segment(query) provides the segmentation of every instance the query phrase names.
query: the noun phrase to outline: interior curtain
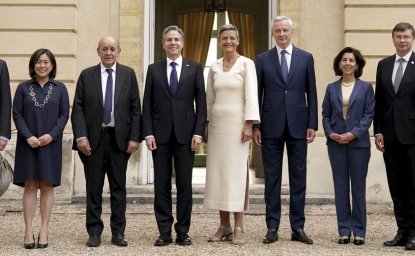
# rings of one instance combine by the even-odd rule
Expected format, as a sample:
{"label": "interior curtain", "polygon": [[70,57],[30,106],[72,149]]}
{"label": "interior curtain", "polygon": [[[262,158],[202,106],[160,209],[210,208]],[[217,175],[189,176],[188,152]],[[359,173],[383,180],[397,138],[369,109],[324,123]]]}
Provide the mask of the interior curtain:
{"label": "interior curtain", "polygon": [[254,15],[244,13],[228,11],[229,22],[237,27],[239,32],[240,39],[238,49],[238,53],[253,60],[254,60],[256,56],[255,51],[255,19]]}
{"label": "interior curtain", "polygon": [[204,67],[207,57],[213,27],[214,17],[214,12],[209,12],[199,11],[201,12],[196,12],[180,14],[178,18],[178,23],[180,28],[182,28],[185,34],[184,45],[182,52],[184,57],[191,59],[198,62]]}

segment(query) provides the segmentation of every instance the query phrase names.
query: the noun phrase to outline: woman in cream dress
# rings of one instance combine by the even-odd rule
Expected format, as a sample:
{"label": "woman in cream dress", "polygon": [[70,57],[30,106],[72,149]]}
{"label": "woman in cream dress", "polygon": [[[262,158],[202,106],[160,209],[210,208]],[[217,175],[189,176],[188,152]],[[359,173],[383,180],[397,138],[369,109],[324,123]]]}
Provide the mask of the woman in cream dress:
{"label": "woman in cream dress", "polygon": [[220,225],[214,236],[210,238],[209,242],[227,241],[231,240],[232,230],[230,222],[230,212],[234,212],[235,227],[233,234],[233,243],[242,245],[245,241],[243,233],[243,212],[247,209],[249,192],[248,165],[249,142],[252,136],[252,124],[259,121],[259,113],[256,72],[254,62],[247,58],[239,55],[236,51],[239,41],[238,29],[233,25],[229,24],[219,28],[219,43],[222,49],[224,57],[214,62],[211,66],[208,77],[206,94],[207,98],[208,122],[206,133],[206,139],[208,143],[207,158],[207,169],[204,208],[219,210],[220,220]]}

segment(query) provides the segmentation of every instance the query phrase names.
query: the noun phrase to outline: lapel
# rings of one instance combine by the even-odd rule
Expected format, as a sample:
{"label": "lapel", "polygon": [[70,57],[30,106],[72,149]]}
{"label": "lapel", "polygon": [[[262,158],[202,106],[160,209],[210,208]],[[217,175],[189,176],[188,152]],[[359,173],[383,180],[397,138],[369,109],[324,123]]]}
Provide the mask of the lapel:
{"label": "lapel", "polygon": [[338,97],[338,101],[340,105],[341,106],[342,106],[342,102],[343,102],[342,98],[341,85],[341,79],[337,81],[336,80],[334,88],[337,96]]}
{"label": "lapel", "polygon": [[123,79],[125,71],[120,64],[116,63],[116,73],[114,93],[114,106],[115,106],[117,102],[122,89],[124,85],[123,84]]}
{"label": "lapel", "polygon": [[300,52],[294,45],[293,47],[292,55],[291,57],[291,61],[289,69],[289,72],[287,80],[287,84],[289,84],[289,82],[294,73],[300,62]]}
{"label": "lapel", "polygon": [[157,74],[161,74],[162,86],[162,87],[170,93],[171,96],[172,94],[168,81],[167,74],[167,61],[165,57],[162,61],[160,61],[158,65],[157,64],[159,70],[155,73]]}
{"label": "lapel", "polygon": [[361,80],[357,78],[353,89],[349,100],[348,108],[350,109],[352,105],[356,99],[357,97],[360,93],[362,89],[362,87]]}
{"label": "lapel", "polygon": [[93,75],[92,80],[93,78],[93,84],[95,85],[95,89],[97,90],[99,98],[99,101],[103,107],[103,93],[102,89],[101,72],[101,67],[99,63],[95,68],[94,72],[93,70]]}
{"label": "lapel", "polygon": [[415,72],[415,54],[413,51],[410,58],[408,62],[404,73],[401,82],[401,86],[399,87],[398,92],[402,90],[401,89],[402,85],[405,85],[405,82],[409,81],[411,78],[411,77]]}
{"label": "lapel", "polygon": [[280,64],[279,55],[277,50],[275,46],[269,51],[269,61],[273,66],[276,72],[275,75],[276,79],[280,80],[280,83],[276,83],[279,85],[283,85],[282,86],[284,89],[286,86],[283,79],[282,78],[281,66]]}
{"label": "lapel", "polygon": [[178,83],[178,87],[176,92],[176,96],[178,94],[181,89],[184,85],[183,81],[185,81],[187,76],[188,76],[192,73],[190,72],[191,68],[191,64],[190,61],[184,58],[182,60],[182,64],[180,76]]}

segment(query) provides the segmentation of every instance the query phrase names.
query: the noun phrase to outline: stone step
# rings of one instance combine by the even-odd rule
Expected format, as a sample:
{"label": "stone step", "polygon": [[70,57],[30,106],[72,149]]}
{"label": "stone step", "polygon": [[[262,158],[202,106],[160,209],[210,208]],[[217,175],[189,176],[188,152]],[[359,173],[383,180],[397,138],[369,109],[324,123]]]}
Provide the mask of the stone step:
{"label": "stone step", "polygon": [[[138,185],[138,186],[127,187],[127,203],[132,204],[153,204],[154,200],[153,185]],[[254,184],[250,186],[250,191],[249,204],[264,204],[264,190],[263,185]],[[306,195],[306,204],[320,205],[329,204],[334,204],[334,196],[310,195]],[[204,192],[204,185],[193,185],[193,203],[197,205],[199,204],[203,204]],[[284,187],[283,186],[281,193],[281,204],[289,204],[289,189]],[[86,197],[85,193],[80,193],[82,194],[77,194],[72,197],[72,203],[86,203]],[[103,193],[103,201],[108,204],[110,196],[109,193]],[[176,190],[174,187],[172,190],[172,196],[173,204],[177,203],[176,202]]]}

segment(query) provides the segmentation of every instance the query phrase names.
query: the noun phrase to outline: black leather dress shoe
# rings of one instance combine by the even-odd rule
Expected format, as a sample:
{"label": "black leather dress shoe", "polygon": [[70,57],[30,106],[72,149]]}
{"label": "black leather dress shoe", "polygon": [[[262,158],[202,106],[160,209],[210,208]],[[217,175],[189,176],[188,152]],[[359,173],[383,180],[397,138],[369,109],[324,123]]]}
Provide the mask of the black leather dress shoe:
{"label": "black leather dress shoe", "polygon": [[408,250],[415,250],[415,237],[408,237],[408,240],[405,246],[405,249]]}
{"label": "black leather dress shoe", "polygon": [[350,236],[346,238],[339,238],[338,243],[339,244],[349,244],[350,242]]}
{"label": "black leather dress shoe", "polygon": [[276,229],[268,229],[264,239],[263,238],[263,243],[266,244],[275,243],[273,242],[278,241],[278,230]]}
{"label": "black leather dress shoe", "polygon": [[358,246],[363,245],[365,244],[365,240],[363,239],[354,239],[353,242],[353,244]]}
{"label": "black leather dress shoe", "polygon": [[111,243],[118,246],[128,246],[128,244],[127,239],[126,241],[123,234],[113,234],[112,236]]}
{"label": "black leather dress shoe", "polygon": [[293,241],[298,241],[305,244],[313,244],[313,240],[308,237],[305,233],[303,229],[297,229],[292,232],[291,239]]}
{"label": "black leather dress shoe", "polygon": [[387,247],[404,246],[405,246],[408,240],[408,237],[402,234],[397,234],[392,240],[384,242],[383,245]]}
{"label": "black leather dress shoe", "polygon": [[175,239],[176,244],[183,246],[188,246],[192,245],[192,242],[190,238],[187,234],[178,234],[176,240]]}
{"label": "black leather dress shoe", "polygon": [[101,242],[101,236],[99,235],[90,235],[88,240],[86,244],[89,247],[96,247],[100,246]]}
{"label": "black leather dress shoe", "polygon": [[166,246],[172,243],[172,237],[170,236],[159,236],[159,238],[155,241],[154,246]]}

